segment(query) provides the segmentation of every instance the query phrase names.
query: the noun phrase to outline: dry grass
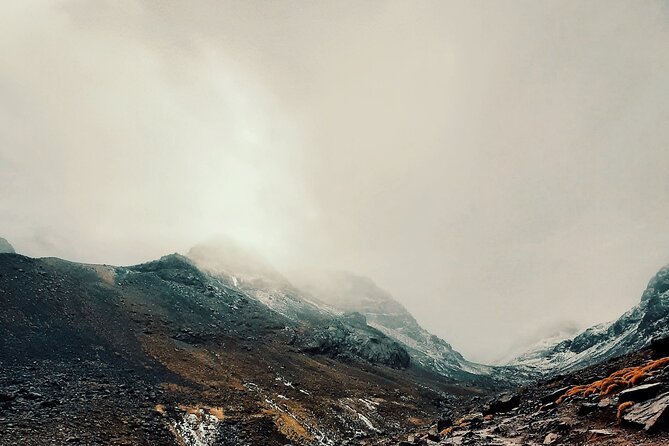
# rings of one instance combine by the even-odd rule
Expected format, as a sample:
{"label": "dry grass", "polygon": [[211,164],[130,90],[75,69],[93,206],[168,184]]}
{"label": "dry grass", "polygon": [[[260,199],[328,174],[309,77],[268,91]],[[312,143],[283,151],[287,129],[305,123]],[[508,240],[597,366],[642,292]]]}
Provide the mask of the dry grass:
{"label": "dry grass", "polygon": [[622,417],[627,410],[628,409],[634,405],[635,403],[631,401],[630,401],[622,403],[618,406],[617,415],[617,419],[619,422],[622,418]]}
{"label": "dry grass", "polygon": [[194,393],[194,390],[188,387],[183,386],[173,383],[163,382],[165,383],[161,383],[161,387],[165,390],[169,391],[173,393],[190,394]]}
{"label": "dry grass", "polygon": [[450,434],[455,428],[456,427],[451,427],[444,429],[440,432],[440,436],[444,437]]}
{"label": "dry grass", "polygon": [[455,421],[454,426],[459,427],[467,427],[470,423],[470,421],[469,421],[463,417]]}
{"label": "dry grass", "polygon": [[303,442],[304,440],[311,441],[313,438],[302,424],[289,414],[271,409],[266,409],[265,413],[273,416],[276,427],[285,437],[292,441]]}
{"label": "dry grass", "polygon": [[178,408],[184,412],[185,412],[192,415],[197,415],[199,416],[203,414],[203,410],[198,406],[179,405]]}
{"label": "dry grass", "polygon": [[[225,419],[225,414],[223,408],[219,407],[215,407],[203,405],[179,405],[178,408],[184,412],[189,413],[187,414],[195,415],[200,417],[207,413],[214,417],[218,420],[221,421]],[[164,412],[164,406],[161,405],[163,410]],[[158,406],[156,406],[156,410],[158,410]]]}
{"label": "dry grass", "polygon": [[423,426],[431,422],[433,420],[422,418],[412,417],[408,417],[408,421],[411,425],[416,426],[418,427]]}
{"label": "dry grass", "polygon": [[560,404],[570,397],[575,396],[582,396],[586,397],[590,395],[597,394],[603,397],[619,392],[627,388],[633,387],[644,381],[649,375],[653,371],[669,365],[669,357],[665,357],[654,361],[651,361],[642,366],[625,368],[615,372],[608,377],[586,385],[575,386],[570,389],[555,402]]}
{"label": "dry grass", "polygon": [[215,417],[220,421],[224,420],[225,416],[224,411],[221,407],[209,407],[208,409],[210,414]]}

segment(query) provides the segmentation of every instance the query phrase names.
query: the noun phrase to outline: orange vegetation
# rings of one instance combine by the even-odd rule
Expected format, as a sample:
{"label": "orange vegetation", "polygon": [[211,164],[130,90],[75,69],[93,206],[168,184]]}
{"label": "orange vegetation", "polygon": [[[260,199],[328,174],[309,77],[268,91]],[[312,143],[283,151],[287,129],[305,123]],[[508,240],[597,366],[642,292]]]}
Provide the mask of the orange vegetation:
{"label": "orange vegetation", "polygon": [[162,415],[165,414],[165,406],[161,404],[159,404],[155,406],[155,411]]}
{"label": "orange vegetation", "polygon": [[413,417],[409,417],[411,418],[408,418],[408,422],[415,426],[420,426],[425,425],[425,424],[430,422],[431,420],[429,419]]}
{"label": "orange vegetation", "polygon": [[454,424],[455,426],[462,427],[466,426],[470,423],[465,418],[461,418],[457,420],[456,420]]}
{"label": "orange vegetation", "polygon": [[669,357],[665,357],[648,363],[642,366],[625,368],[615,372],[608,377],[586,385],[575,386],[570,389],[555,402],[559,404],[569,397],[577,395],[586,397],[593,394],[598,394],[601,396],[606,396],[623,390],[630,387],[633,387],[640,383],[653,371],[663,367],[669,365]]}
{"label": "orange vegetation", "polygon": [[219,407],[210,407],[209,409],[209,413],[220,421],[224,420],[225,417],[223,409]]}
{"label": "orange vegetation", "polygon": [[446,436],[451,433],[454,429],[454,427],[448,427],[450,428],[443,429],[440,433],[441,437]]}
{"label": "orange vegetation", "polygon": [[634,405],[634,401],[628,401],[623,403],[618,406],[617,417],[618,420],[620,420],[627,409]]}
{"label": "orange vegetation", "polygon": [[264,410],[264,412],[273,416],[275,424],[278,430],[290,440],[295,441],[312,440],[313,438],[304,426],[293,417],[287,413],[270,409]]}

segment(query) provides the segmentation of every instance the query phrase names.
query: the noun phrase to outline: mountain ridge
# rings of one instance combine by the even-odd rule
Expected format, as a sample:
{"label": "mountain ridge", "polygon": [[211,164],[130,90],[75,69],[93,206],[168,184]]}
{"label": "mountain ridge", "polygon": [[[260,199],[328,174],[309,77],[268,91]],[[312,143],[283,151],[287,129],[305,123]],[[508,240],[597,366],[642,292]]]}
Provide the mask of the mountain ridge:
{"label": "mountain ridge", "polygon": [[595,325],[584,330],[576,336],[558,342],[549,346],[524,353],[507,364],[544,377],[579,369],[620,356],[624,355],[648,346],[652,338],[669,336],[669,264],[659,270],[649,281],[641,296],[639,303],[615,320]]}

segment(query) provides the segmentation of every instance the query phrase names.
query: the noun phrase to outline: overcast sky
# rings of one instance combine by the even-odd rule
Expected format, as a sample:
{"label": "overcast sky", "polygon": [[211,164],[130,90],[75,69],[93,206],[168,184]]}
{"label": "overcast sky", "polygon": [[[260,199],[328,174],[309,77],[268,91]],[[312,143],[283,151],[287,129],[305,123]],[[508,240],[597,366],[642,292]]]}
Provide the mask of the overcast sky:
{"label": "overcast sky", "polygon": [[648,278],[669,259],[669,8],[666,2],[632,1],[295,2],[16,0],[0,3],[0,231],[21,253],[91,262],[131,264],[176,251],[223,234],[266,254],[281,271],[305,267],[346,269],[370,276],[396,296],[422,323],[473,360],[492,361],[538,337],[615,318],[638,301]]}

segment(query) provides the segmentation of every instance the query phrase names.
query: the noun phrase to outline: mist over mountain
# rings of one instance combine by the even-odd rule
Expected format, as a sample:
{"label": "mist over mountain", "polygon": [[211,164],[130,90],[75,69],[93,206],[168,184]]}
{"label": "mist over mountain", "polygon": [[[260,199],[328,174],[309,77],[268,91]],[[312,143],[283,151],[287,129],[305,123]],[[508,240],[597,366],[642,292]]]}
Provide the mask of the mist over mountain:
{"label": "mist over mountain", "polygon": [[0,238],[0,253],[15,253],[15,251],[11,244],[5,239],[1,237]]}
{"label": "mist over mountain", "polygon": [[512,5],[475,2],[339,2],[296,7],[291,3],[197,1],[185,3],[126,0],[96,4],[72,0],[3,1],[0,17],[2,63],[0,93],[0,229],[21,253],[95,263],[138,264],[222,235],[261,254],[282,272],[303,269],[351,271],[379,282],[424,326],[473,359],[488,362],[517,345],[535,343],[533,334],[558,320],[573,321],[581,328],[614,318],[632,306],[650,271],[669,261],[667,162],[669,45],[665,2],[593,1],[583,5],[517,0]]}
{"label": "mist over mountain", "polygon": [[[301,281],[291,282],[257,256],[227,242],[194,246],[187,257],[176,253],[134,266],[82,264],[54,258],[32,258],[12,253],[0,253],[0,347],[4,353],[0,359],[0,444],[86,443],[100,445],[109,443],[176,446],[336,445],[385,446],[409,439],[408,444],[457,444],[466,437],[469,445],[507,444],[521,438],[530,444],[557,438],[566,446],[595,434],[647,446],[663,445],[669,432],[662,414],[669,410],[669,344],[668,320],[669,266],[660,270],[647,286],[639,304],[612,323],[596,325],[573,338],[551,345],[551,338],[502,367],[475,363],[418,324],[412,314],[369,278],[348,272],[321,272],[301,275]],[[601,430],[616,419],[605,398],[598,404],[589,401],[614,391],[619,402],[629,398],[640,408],[619,407],[618,420],[624,415],[626,430]],[[584,402],[579,393],[585,391],[584,381],[598,394]],[[554,421],[569,415],[573,429],[563,430]],[[633,429],[643,427],[660,432],[651,436]],[[599,418],[582,418],[596,410]]]}
{"label": "mist over mountain", "polygon": [[3,0],[0,11],[0,446],[86,445],[91,446],[568,446],[580,444],[659,446],[669,444],[669,268],[669,198],[669,2],[662,0],[533,1],[431,0],[283,0]]}

